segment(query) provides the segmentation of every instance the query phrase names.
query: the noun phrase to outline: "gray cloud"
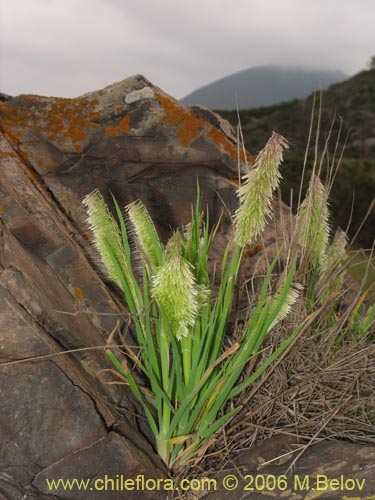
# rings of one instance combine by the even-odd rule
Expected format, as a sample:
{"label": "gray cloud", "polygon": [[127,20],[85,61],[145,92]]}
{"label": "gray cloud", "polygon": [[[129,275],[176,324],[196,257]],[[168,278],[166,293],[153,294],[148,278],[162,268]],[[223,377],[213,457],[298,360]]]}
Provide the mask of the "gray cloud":
{"label": "gray cloud", "polygon": [[375,49],[373,23],[375,16],[375,2],[371,0],[271,0],[237,0],[231,3],[226,0],[65,0],[0,0],[0,91],[12,94],[24,92],[48,95],[74,96],[99,88],[136,73],[142,73],[175,97],[181,97],[199,86],[236,71],[260,64],[288,64],[339,69],[351,74],[362,69]]}

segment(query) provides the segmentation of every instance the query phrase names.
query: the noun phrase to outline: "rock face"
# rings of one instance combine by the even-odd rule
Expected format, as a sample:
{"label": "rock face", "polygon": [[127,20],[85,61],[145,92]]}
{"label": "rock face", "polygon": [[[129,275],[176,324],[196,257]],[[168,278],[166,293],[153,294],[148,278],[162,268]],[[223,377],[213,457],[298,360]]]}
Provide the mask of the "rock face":
{"label": "rock face", "polygon": [[[139,410],[126,388],[105,384],[99,371],[111,368],[103,349],[84,350],[70,354],[57,355],[69,349],[102,347],[117,321],[123,326],[126,322],[126,311],[113,287],[106,283],[90,257],[90,246],[83,222],[85,217],[81,202],[85,195],[97,187],[108,200],[112,191],[122,206],[137,198],[142,199],[159,225],[159,230],[166,236],[171,227],[188,222],[198,179],[214,219],[222,209],[222,199],[231,206],[235,200],[233,183],[229,180],[237,176],[237,145],[228,125],[204,110],[195,112],[181,105],[141,76],[135,76],[105,89],[76,99],[62,99],[23,95],[0,102],[0,157],[1,165],[0,188],[0,396],[0,496],[14,500],[27,494],[27,498],[107,498],[106,493],[49,491],[45,479],[58,478],[94,478],[110,475],[165,477],[166,472],[140,431],[147,433],[142,420],[134,417]],[[123,493],[112,493],[110,498],[123,498]],[[148,498],[158,498],[155,491]]]}
{"label": "rock face", "polygon": [[[1,128],[4,135],[44,187],[48,189],[66,215],[74,221],[81,221],[83,212],[81,201],[85,194],[97,186],[106,196],[111,191],[123,205],[140,197],[162,226],[169,231],[169,224],[176,225],[190,218],[190,205],[185,200],[195,200],[196,177],[200,178],[211,211],[220,210],[222,206],[214,190],[223,191],[222,181],[237,176],[237,147],[234,136],[229,136],[227,123],[226,135],[220,128],[220,121],[214,118],[212,122],[183,106],[154,86],[142,76],[136,76],[97,92],[88,94],[76,99],[62,99],[33,96],[20,96],[3,103],[0,108]],[[233,191],[227,181],[226,188]],[[205,191],[205,185],[211,187]]]}

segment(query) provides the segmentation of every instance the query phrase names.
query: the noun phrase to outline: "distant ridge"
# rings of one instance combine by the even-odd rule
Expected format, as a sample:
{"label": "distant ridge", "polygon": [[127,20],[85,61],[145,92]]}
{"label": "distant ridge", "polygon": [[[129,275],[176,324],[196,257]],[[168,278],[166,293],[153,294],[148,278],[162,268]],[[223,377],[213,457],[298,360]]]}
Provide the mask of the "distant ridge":
{"label": "distant ridge", "polygon": [[[335,165],[340,164],[330,198],[330,207],[334,216],[335,224],[345,228],[351,220],[349,233],[352,237],[361,229],[355,242],[365,248],[371,248],[375,237],[375,210],[370,211],[364,224],[362,224],[374,197],[375,189],[375,68],[361,72],[344,81],[334,85],[322,93],[321,124],[321,145],[327,136],[336,115],[336,119],[332,129],[330,163],[331,164],[337,136],[341,130]],[[287,137],[290,143],[290,149],[285,154],[285,166],[283,170],[283,181],[281,188],[284,201],[290,204],[290,190],[293,189],[295,207],[298,201],[298,197],[313,104],[313,94],[307,98],[256,109],[243,109],[239,112],[242,132],[246,148],[253,153],[257,153],[266,142],[274,130]],[[318,109],[316,109],[313,136],[310,146],[310,153],[307,164],[307,171],[311,172],[314,155],[316,126]],[[220,115],[235,127],[239,124],[237,111],[220,110]],[[337,156],[343,155],[339,163]],[[308,173],[303,178],[310,178]]]}
{"label": "distant ridge", "polygon": [[236,97],[240,109],[253,108],[270,105],[305,97],[315,90],[323,90],[333,84],[345,80],[349,76],[338,70],[308,69],[296,67],[270,66],[260,66],[247,69],[215,81],[196,90],[180,100],[186,105],[203,105],[211,109],[236,109]]}

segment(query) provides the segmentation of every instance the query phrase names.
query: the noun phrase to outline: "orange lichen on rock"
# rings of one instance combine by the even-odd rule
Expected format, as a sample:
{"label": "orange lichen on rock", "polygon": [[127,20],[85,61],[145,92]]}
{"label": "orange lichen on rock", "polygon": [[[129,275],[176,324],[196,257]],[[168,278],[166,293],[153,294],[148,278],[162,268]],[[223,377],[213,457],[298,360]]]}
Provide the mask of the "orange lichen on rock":
{"label": "orange lichen on rock", "polygon": [[12,107],[6,102],[0,102],[0,119],[1,117],[0,128],[1,132],[4,134],[5,138],[9,140],[14,146],[18,147],[20,142],[19,137],[11,132],[13,131],[7,127],[8,124],[14,122],[12,121],[17,121],[18,116],[14,111]]}
{"label": "orange lichen on rock", "polygon": [[[88,115],[89,120],[92,121],[98,121],[100,120],[102,116],[100,112],[92,111],[90,111]],[[92,125],[94,125],[93,123]]]}
{"label": "orange lichen on rock", "polygon": [[24,96],[24,101],[19,104],[5,102],[0,104],[1,129],[6,133],[12,141],[17,147],[27,129],[31,129],[35,132],[39,133],[51,141],[60,141],[66,148],[71,144],[77,152],[81,152],[83,147],[82,143],[88,138],[88,128],[97,128],[99,124],[92,122],[100,119],[101,115],[92,108],[98,104],[98,99],[75,98],[77,99],[60,98],[48,99],[37,96]]}
{"label": "orange lichen on rock", "polygon": [[13,107],[9,105],[9,103],[5,101],[6,102],[0,102],[0,112],[4,114],[5,114],[8,119],[15,119],[17,116]]}
{"label": "orange lichen on rock", "polygon": [[82,300],[84,296],[83,293],[82,289],[79,287],[74,287],[74,294],[77,300]]}
{"label": "orange lichen on rock", "polygon": [[89,121],[83,112],[87,105],[87,101],[78,99],[74,100],[72,99],[70,103],[67,103],[61,107],[54,105],[49,115],[48,126],[49,130],[50,128],[56,120],[63,123],[59,128],[62,134],[70,138],[71,141],[75,148],[77,144],[87,138],[87,133],[85,129]]}
{"label": "orange lichen on rock", "polygon": [[115,137],[119,135],[124,133],[127,134],[130,132],[130,118],[129,116],[125,116],[120,122],[118,125],[112,126],[105,126],[104,131],[105,129],[105,134],[108,136]]}
{"label": "orange lichen on rock", "polygon": [[239,157],[240,161],[243,162],[245,161],[251,164],[254,162],[254,158],[246,150],[246,158],[242,148],[238,151],[237,145],[229,141],[224,134],[220,132],[217,128],[212,127],[208,132],[207,136],[208,135],[216,145],[226,152],[231,158],[235,160]]}
{"label": "orange lichen on rock", "polygon": [[1,151],[0,149],[0,159],[3,158],[13,158],[18,156],[13,152],[3,151]]}
{"label": "orange lichen on rock", "polygon": [[[231,142],[224,133],[210,123],[196,116],[193,111],[185,108],[173,100],[157,92],[156,97],[163,107],[164,112],[166,116],[166,122],[170,124],[179,126],[177,133],[181,143],[184,147],[188,147],[192,141],[198,137],[202,130],[206,131],[208,136],[214,143],[217,146],[230,156],[233,160],[237,160],[237,145]],[[250,154],[246,153],[246,159],[249,163],[253,163],[254,159]],[[240,153],[241,161],[244,161],[244,155],[242,150]]]}
{"label": "orange lichen on rock", "polygon": [[59,135],[64,133],[65,127],[64,121],[61,116],[59,116],[53,109],[54,115],[53,119],[48,120],[48,130],[46,125],[47,138],[53,141],[56,140],[59,136]]}
{"label": "orange lichen on rock", "polygon": [[179,125],[177,132],[181,145],[187,147],[190,145],[191,141],[198,137],[202,129],[210,125],[205,121],[199,118],[190,110],[184,109],[181,105],[169,98],[157,92],[156,97],[163,107],[164,112],[166,116],[166,122],[172,125]]}

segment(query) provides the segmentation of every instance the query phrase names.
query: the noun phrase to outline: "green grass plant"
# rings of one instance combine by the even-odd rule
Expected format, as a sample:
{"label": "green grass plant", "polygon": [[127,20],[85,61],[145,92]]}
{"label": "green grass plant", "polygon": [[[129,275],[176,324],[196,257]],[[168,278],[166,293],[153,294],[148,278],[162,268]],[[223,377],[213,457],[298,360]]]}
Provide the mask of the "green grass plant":
{"label": "green grass plant", "polygon": [[[267,333],[288,314],[299,293],[298,287],[294,286],[295,262],[292,262],[279,289],[271,294],[271,282],[278,257],[269,265],[254,311],[245,324],[237,341],[229,345],[225,341],[244,249],[262,230],[271,212],[271,197],[280,180],[279,169],[287,142],[281,135],[273,134],[239,189],[240,205],[234,216],[234,243],[229,243],[222,257],[220,286],[216,290],[208,268],[208,256],[216,234],[217,227],[209,230],[208,214],[203,216],[198,194],[191,221],[186,227],[176,230],[164,247],[161,242],[149,213],[140,200],[125,207],[125,215],[114,199],[118,223],[110,212],[100,193],[96,191],[87,196],[84,201],[95,243],[110,277],[121,289],[130,312],[139,348],[139,354],[125,344],[126,358],[122,359],[109,350],[108,355],[116,368],[124,377],[143,409],[155,438],[157,452],[169,468],[178,469],[202,456],[211,438],[241,409],[241,405],[233,406],[227,403],[256,381],[264,372],[288,347],[301,329],[301,324],[245,377],[240,377],[249,361],[259,353]],[[142,372],[148,387],[139,384],[133,369]],[[136,245],[132,252],[129,237],[129,226]],[[135,270],[134,256],[138,267],[141,262],[141,280]]]}
{"label": "green grass plant", "polygon": [[[221,275],[218,287],[208,265],[210,252],[218,230],[217,225],[210,229],[208,213],[203,213],[198,185],[196,202],[189,224],[174,231],[165,245],[161,242],[150,214],[140,200],[127,205],[123,211],[114,198],[115,219],[98,190],[90,194],[84,200],[95,243],[109,276],[122,290],[138,345],[136,349],[123,342],[124,357],[108,349],[108,356],[119,373],[124,377],[143,410],[155,439],[155,449],[169,469],[179,471],[189,463],[195,463],[201,459],[215,436],[242,408],[239,396],[256,383],[279,359],[306,326],[321,340],[325,337],[319,332],[336,331],[337,343],[344,343],[348,337],[361,341],[367,338],[375,319],[375,307],[365,304],[369,291],[359,293],[347,312],[341,313],[343,289],[348,263],[346,233],[339,228],[331,239],[328,195],[331,186],[325,187],[314,168],[306,195],[297,208],[294,231],[288,244],[282,245],[278,254],[269,265],[258,293],[253,291],[250,310],[239,331],[231,331],[233,324],[231,319],[245,248],[259,237],[272,213],[272,197],[281,180],[280,167],[288,141],[274,132],[238,189],[239,206],[233,215],[233,239],[228,243],[218,267]],[[305,306],[305,313],[271,349],[264,350],[265,340],[272,329],[287,317],[297,300]],[[281,275],[278,266],[282,252],[284,256]]]}

